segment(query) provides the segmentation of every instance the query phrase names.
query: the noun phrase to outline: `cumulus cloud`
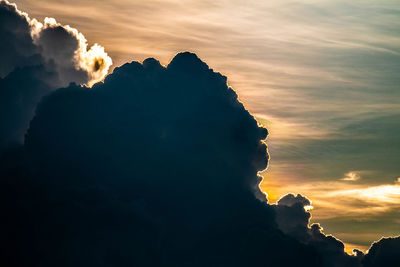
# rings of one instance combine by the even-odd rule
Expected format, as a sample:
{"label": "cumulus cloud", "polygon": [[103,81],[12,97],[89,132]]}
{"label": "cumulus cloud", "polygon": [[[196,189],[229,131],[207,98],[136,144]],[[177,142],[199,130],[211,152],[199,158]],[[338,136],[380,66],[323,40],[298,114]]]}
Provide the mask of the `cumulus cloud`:
{"label": "cumulus cloud", "polygon": [[365,257],[363,262],[365,267],[392,266],[400,266],[400,257],[398,256],[400,244],[400,237],[391,237],[387,238],[383,238],[378,241],[373,243],[368,253]]}
{"label": "cumulus cloud", "polygon": [[8,1],[0,0],[0,36],[2,41],[0,43],[0,54],[1,58],[0,67],[0,78],[3,78],[17,67],[40,64],[39,48],[34,43],[31,34],[32,24],[36,24],[36,20],[30,20],[27,14],[18,10],[15,5],[11,4]]}
{"label": "cumulus cloud", "polygon": [[227,86],[227,78],[211,69],[194,54],[181,52],[164,68],[156,59],[128,63],[118,68],[101,83],[94,84],[92,88],[69,83],[92,85],[103,78],[112,62],[98,44],[89,49],[83,35],[73,28],[59,24],[53,19],[45,19],[44,23],[31,19],[7,1],[0,1],[0,34],[9,39],[1,45],[11,53],[1,68],[0,144],[20,143],[6,149],[0,155],[0,201],[5,204],[2,209],[3,218],[0,223],[0,260],[3,266],[296,266],[358,266],[379,263],[390,255],[391,262],[397,259],[393,253],[378,253],[374,247],[386,247],[387,241],[382,241],[373,246],[368,254],[346,255],[342,241],[324,234],[318,223],[309,226],[311,201],[300,195],[286,195],[276,205],[269,205],[259,186],[261,179],[257,173],[267,167],[268,157],[265,141],[268,133],[239,102],[236,93]]}
{"label": "cumulus cloud", "polygon": [[296,196],[292,194],[288,194],[280,199],[274,207],[276,211],[276,220],[279,228],[286,234],[295,238],[301,242],[309,245],[315,248],[322,256],[323,266],[399,266],[400,259],[397,253],[400,243],[400,237],[384,238],[372,244],[367,254],[357,249],[353,249],[353,258],[343,252],[344,246],[342,242],[333,236],[324,234],[323,229],[319,224],[315,223],[310,225],[311,214],[304,208],[311,205],[311,201],[305,197],[298,194]]}
{"label": "cumulus cloud", "polygon": [[[180,266],[212,266],[221,263],[233,266],[251,260],[260,261],[262,256],[256,251],[269,250],[277,252],[287,245],[310,250],[294,241],[282,241],[273,219],[273,210],[254,195],[262,195],[258,187],[260,179],[256,173],[266,167],[268,158],[264,141],[268,131],[260,126],[237,99],[236,93],[226,85],[226,77],[214,72],[194,54],[184,53],[176,56],[166,68],[152,58],[141,63],[133,62],[119,67],[101,83],[90,89],[74,85],[56,91],[43,99],[30,126],[21,152],[15,152],[16,163],[7,163],[2,170],[4,198],[16,206],[7,206],[8,221],[3,229],[14,229],[3,234],[8,236],[8,260],[16,262],[35,262],[42,256],[47,260],[40,266],[54,266],[61,262],[79,266],[83,261],[89,265]],[[17,257],[15,252],[22,250],[26,258]],[[276,249],[274,240],[283,242]],[[263,242],[252,239],[266,236]],[[15,210],[21,211],[22,217],[15,215]],[[24,204],[26,199],[30,199],[29,208]],[[19,231],[13,225],[23,225]],[[294,260],[286,258],[286,265]],[[270,261],[281,261],[278,256]],[[43,211],[50,215],[43,217]],[[13,156],[5,155],[9,160]],[[309,261],[304,257],[300,261]]]}
{"label": "cumulus cloud", "polygon": [[57,79],[57,73],[46,71],[44,66],[40,66],[27,66],[22,68],[18,68],[8,75],[3,79],[0,78],[0,153],[9,146],[15,144],[21,144],[25,133],[28,127],[30,121],[34,114],[36,104],[40,101],[41,97],[51,92],[54,89],[44,81],[46,80]]}
{"label": "cumulus cloud", "polygon": [[104,78],[112,63],[111,58],[105,53],[104,48],[96,44],[89,48],[86,40],[82,33],[69,26],[63,26],[51,18],[46,18],[43,23],[31,18],[25,13],[17,9],[16,5],[4,0],[0,0],[0,55],[1,59],[0,66],[0,151],[12,143],[22,143],[24,135],[33,116],[35,106],[43,96],[57,88],[67,86],[72,82],[90,86]]}
{"label": "cumulus cloud", "polygon": [[[43,99],[27,133],[24,146],[9,152],[2,162],[2,196],[9,205],[5,211],[8,215],[3,228],[10,231],[3,233],[7,240],[7,260],[20,264],[37,261],[42,256],[47,258],[40,266],[54,266],[61,262],[76,266],[83,263],[101,265],[178,266],[230,266],[257,265],[292,266],[296,264],[311,266],[329,266],[330,261],[348,263],[354,262],[358,259],[344,253],[342,243],[331,237],[326,237],[316,225],[308,228],[309,213],[303,208],[312,203],[301,195],[283,197],[276,208],[269,205],[258,187],[260,180],[258,172],[267,166],[268,156],[264,142],[268,131],[261,127],[238,100],[235,92],[227,86],[226,77],[214,72],[194,54],[182,53],[176,56],[165,69],[154,59],[145,60],[142,64],[135,62],[123,65],[106,78],[104,84],[98,84],[90,89],[74,85],[56,91]],[[295,224],[282,227],[289,219]],[[21,259],[15,252],[27,255]]]}
{"label": "cumulus cloud", "polygon": [[112,63],[111,59],[100,45],[96,44],[89,48],[86,40],[82,33],[68,25],[64,26],[57,22],[52,18],[45,18],[44,24],[36,22],[31,33],[35,44],[41,48],[41,54],[47,63],[52,65],[59,75],[60,81],[63,87],[71,82],[82,84],[86,84],[90,86],[102,80],[108,72],[109,68]]}
{"label": "cumulus cloud", "polygon": [[275,207],[277,211],[277,215],[276,220],[280,229],[287,234],[296,231],[297,228],[307,228],[311,216],[309,212],[306,212],[304,208],[311,205],[311,201],[304,197],[299,194],[296,197],[292,194],[288,194],[280,199]]}
{"label": "cumulus cloud", "polygon": [[82,33],[68,25],[64,26],[59,23],[53,18],[45,18],[44,23],[38,21],[29,17],[27,13],[21,12],[17,7],[6,0],[0,0],[0,7],[1,16],[0,23],[0,34],[3,40],[0,51],[2,59],[0,66],[0,77],[4,77],[16,68],[31,65],[43,64],[50,70],[57,72],[59,79],[54,86],[59,87],[66,86],[71,82],[90,85],[102,80],[108,72],[109,68],[112,63],[111,59],[100,45],[96,44],[89,48],[87,41]]}
{"label": "cumulus cloud", "polygon": [[68,88],[60,89],[43,98],[27,133],[24,145],[10,150],[0,160],[1,201],[8,204],[4,209],[5,218],[2,222],[2,261],[18,267],[37,262],[37,266],[127,266],[334,266],[360,266],[364,255],[351,256],[344,253],[343,243],[331,236],[326,236],[318,224],[309,225],[310,214],[304,208],[311,206],[311,201],[300,195],[289,195],[282,198],[277,205],[268,205],[259,188],[260,178],[257,173],[268,165],[268,155],[264,141],[268,131],[261,127],[238,100],[236,93],[226,85],[226,77],[212,70],[193,53],[180,53],[165,68],[156,59],[146,59],[143,64],[132,62],[119,67],[101,83],[95,85],[92,89],[71,84]]}
{"label": "cumulus cloud", "polygon": [[319,224],[313,224],[309,226],[311,215],[306,208],[311,206],[311,201],[305,197],[298,194],[295,196],[292,194],[288,194],[280,199],[274,207],[276,211],[276,221],[279,228],[286,234],[294,238],[300,242],[308,245],[312,247],[318,252],[322,262],[320,266],[360,266],[360,258],[350,256],[344,252],[344,244],[333,236],[325,235],[322,228]]}

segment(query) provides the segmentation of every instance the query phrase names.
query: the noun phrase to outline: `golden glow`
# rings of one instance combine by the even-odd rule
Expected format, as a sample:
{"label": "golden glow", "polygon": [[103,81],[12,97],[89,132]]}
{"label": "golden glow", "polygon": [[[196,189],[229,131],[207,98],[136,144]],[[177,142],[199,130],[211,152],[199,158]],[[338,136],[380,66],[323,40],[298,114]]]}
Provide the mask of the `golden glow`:
{"label": "golden glow", "polygon": [[340,196],[348,198],[357,199],[365,201],[368,201],[372,203],[376,203],[377,207],[375,207],[377,212],[382,211],[386,211],[384,210],[390,209],[390,206],[385,206],[385,204],[393,204],[400,207],[400,185],[396,184],[392,185],[384,185],[369,187],[360,188],[354,189],[350,189],[338,190],[328,193],[328,197],[338,197]]}
{"label": "golden glow", "polygon": [[[269,193],[269,202],[275,202],[281,197],[289,193],[300,193],[313,201],[313,205],[311,223],[315,222],[326,221],[337,221],[348,220],[362,223],[368,225],[369,221],[375,221],[379,218],[387,218],[387,220],[394,220],[393,225],[397,225],[399,221],[389,214],[398,214],[400,211],[400,184],[397,179],[393,184],[376,185],[374,186],[351,183],[342,180],[321,182],[303,181],[298,181],[295,176],[282,179],[282,174],[275,170],[262,173],[264,179],[261,188]],[[332,233],[332,227],[323,224],[326,234],[332,234],[336,237],[344,241],[347,253],[351,254],[354,247],[365,252],[373,241],[380,239],[382,235],[393,236],[398,235],[397,227],[388,227],[387,222],[381,223],[381,227],[359,229],[355,232],[349,227],[344,228],[343,232],[336,230]],[[309,211],[308,207],[304,208]]]}
{"label": "golden glow", "polygon": [[92,86],[94,84],[103,80],[108,73],[109,69],[112,64],[112,60],[103,49],[105,48],[95,43],[88,51],[86,42],[76,56],[79,67],[85,70],[89,73],[90,77],[90,81],[88,82],[88,86]]}
{"label": "golden glow", "polygon": [[286,185],[269,183],[268,179],[264,179],[264,183],[260,187],[270,195],[269,201],[276,201],[278,197],[290,193],[297,192],[303,194],[313,201],[315,209],[314,215],[321,219],[331,218],[341,216],[353,216],[358,219],[365,219],[370,216],[400,208],[400,184],[371,186],[365,185],[356,185],[343,182],[323,182],[305,183],[301,184],[294,182]]}
{"label": "golden glow", "polygon": [[345,252],[350,255],[355,255],[353,251],[354,248],[355,250],[355,248],[364,252],[365,254],[368,251],[369,247],[370,246],[365,246],[357,244],[349,243],[344,243],[345,247]]}
{"label": "golden glow", "polygon": [[314,207],[311,205],[308,205],[304,206],[305,211],[307,211],[307,212],[312,210]]}

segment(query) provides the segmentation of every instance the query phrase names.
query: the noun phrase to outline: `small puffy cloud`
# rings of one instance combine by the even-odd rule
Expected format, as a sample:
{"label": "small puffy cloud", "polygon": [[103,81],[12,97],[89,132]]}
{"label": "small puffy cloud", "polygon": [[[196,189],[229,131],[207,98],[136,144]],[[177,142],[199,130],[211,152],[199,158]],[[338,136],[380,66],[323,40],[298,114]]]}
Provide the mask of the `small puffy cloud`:
{"label": "small puffy cloud", "polygon": [[294,205],[301,205],[304,207],[309,206],[311,205],[311,201],[305,197],[299,194],[298,193],[295,197],[293,194],[290,194],[286,195],[278,200],[278,205],[288,206],[290,207]]}
{"label": "small puffy cloud", "polygon": [[305,197],[299,194],[295,195],[289,194],[278,200],[277,205],[275,206],[277,213],[276,219],[279,227],[284,233],[289,234],[299,230],[301,231],[308,227],[309,220],[311,216],[310,213],[305,211],[305,207],[310,206],[312,202]]}
{"label": "small puffy cloud", "polygon": [[339,180],[348,181],[356,181],[360,179],[361,177],[358,173],[354,171],[349,171],[351,172],[345,173],[345,176]]}
{"label": "small puffy cloud", "polygon": [[86,84],[90,86],[102,80],[108,72],[109,68],[112,64],[111,58],[105,53],[104,48],[97,44],[95,44],[88,49],[87,41],[82,33],[68,25],[64,26],[57,22],[52,18],[45,18],[44,24],[38,23],[32,35],[34,43],[41,48],[43,57],[45,58],[46,62],[53,63],[55,68],[59,74],[63,86],[68,85],[68,83],[73,82],[80,84]]}
{"label": "small puffy cloud", "polygon": [[277,204],[273,206],[276,212],[276,221],[280,230],[302,243],[310,246],[317,250],[322,261],[321,266],[331,266],[330,264],[334,263],[334,266],[358,266],[360,259],[355,256],[351,256],[346,253],[344,249],[344,244],[333,236],[325,235],[321,226],[315,223],[309,226],[311,215],[309,212],[311,205],[311,201],[307,198],[299,194],[295,195],[289,194],[279,199]]}

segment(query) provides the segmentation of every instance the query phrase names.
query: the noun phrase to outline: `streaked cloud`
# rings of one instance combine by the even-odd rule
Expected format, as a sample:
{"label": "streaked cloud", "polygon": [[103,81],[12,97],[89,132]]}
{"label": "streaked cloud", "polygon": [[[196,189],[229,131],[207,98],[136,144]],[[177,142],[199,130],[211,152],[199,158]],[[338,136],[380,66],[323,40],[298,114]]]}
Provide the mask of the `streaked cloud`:
{"label": "streaked cloud", "polygon": [[328,197],[340,197],[340,196],[356,200],[363,201],[371,205],[373,207],[368,207],[367,211],[364,208],[356,209],[362,212],[373,213],[384,212],[394,208],[400,208],[400,187],[397,183],[393,185],[382,185],[370,187],[365,187],[353,189],[347,189],[330,192],[328,193]]}
{"label": "streaked cloud", "polygon": [[[349,216],[360,219],[365,219],[372,215],[374,215],[400,209],[400,185],[397,183],[372,186],[360,184],[349,183],[345,181],[328,181],[321,182],[298,184],[292,186],[288,185],[282,191],[294,192],[296,187],[300,193],[308,192],[307,196],[312,199],[315,210],[320,209],[318,216],[324,219],[344,216]],[[268,191],[268,187],[264,187],[264,190]]]}

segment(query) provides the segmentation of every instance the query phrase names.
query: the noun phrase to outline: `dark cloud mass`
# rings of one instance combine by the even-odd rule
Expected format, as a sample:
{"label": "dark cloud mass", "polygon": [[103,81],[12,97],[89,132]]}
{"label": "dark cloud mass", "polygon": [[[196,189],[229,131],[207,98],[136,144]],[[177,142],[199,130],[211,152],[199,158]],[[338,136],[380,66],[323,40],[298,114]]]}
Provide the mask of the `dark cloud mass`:
{"label": "dark cloud mass", "polygon": [[34,110],[41,97],[47,94],[54,89],[44,81],[56,76],[56,73],[46,71],[43,66],[30,66],[28,67],[17,68],[3,79],[0,78],[0,152],[12,143],[21,144],[25,133],[28,127],[30,121],[34,114]]}
{"label": "dark cloud mass", "polygon": [[[295,259],[306,262],[311,261],[298,253],[311,254],[311,249],[283,235],[275,226],[272,208],[254,196],[260,179],[256,173],[267,166],[266,146],[262,141],[267,134],[237,100],[235,92],[226,86],[226,78],[212,71],[192,53],[178,54],[166,69],[152,58],[141,63],[132,62],[116,69],[104,82],[88,89],[74,85],[57,91],[43,99],[27,133],[24,146],[20,151],[4,155],[8,159],[17,158],[14,164],[6,163],[3,169],[3,196],[11,204],[7,224],[3,229],[14,229],[14,225],[23,225],[12,231],[8,231],[7,250],[11,260],[22,265],[31,262],[40,262],[39,266],[70,265],[85,265],[126,266],[240,266],[249,261],[258,262],[264,257],[262,251],[274,251],[275,256],[287,246],[293,248],[293,258],[271,257],[270,261],[287,265],[293,263]],[[21,251],[26,257],[18,258]]]}
{"label": "dark cloud mass", "polygon": [[331,266],[362,266],[360,261],[361,257],[349,257],[344,251],[344,247],[343,243],[332,236],[326,236],[322,231],[322,229],[319,224],[313,224],[309,228],[310,213],[305,210],[305,207],[310,206],[311,204],[310,200],[300,195],[295,196],[292,194],[288,194],[280,199],[276,205],[274,205],[276,212],[276,221],[279,228],[286,234],[303,243],[308,244],[318,251],[323,259],[324,265]]}
{"label": "dark cloud mass", "polygon": [[94,82],[101,80],[106,74],[111,63],[111,60],[100,46],[95,45],[88,51],[85,37],[75,29],[57,23],[54,19],[46,18],[43,24],[34,19],[30,19],[27,14],[19,11],[15,5],[3,0],[0,0],[0,62],[0,151],[12,143],[22,143],[24,134],[34,113],[35,106],[43,96],[59,87],[67,86],[71,82],[90,85]]}
{"label": "dark cloud mass", "polygon": [[[193,53],[180,53],[164,68],[156,59],[147,59],[142,63],[132,62],[115,69],[104,81],[90,88],[72,83],[66,88],[56,89],[47,81],[59,78],[62,72],[65,79],[72,79],[66,73],[73,69],[68,61],[77,43],[61,42],[65,49],[50,51],[54,47],[38,46],[49,52],[39,55],[39,64],[14,64],[14,69],[0,81],[1,101],[5,104],[0,106],[3,147],[0,153],[0,200],[3,204],[0,228],[0,262],[2,266],[265,266],[378,266],[397,266],[398,256],[393,252],[399,247],[398,238],[384,239],[374,244],[368,254],[349,255],[345,253],[343,243],[331,236],[326,236],[318,224],[309,226],[310,214],[304,209],[312,203],[301,195],[286,195],[275,205],[269,205],[259,188],[260,178],[257,173],[266,168],[268,161],[266,144],[267,130],[259,125],[239,101],[235,92],[227,86],[227,78],[212,70]],[[38,43],[55,43],[68,38],[68,29],[49,22],[47,30],[41,30]],[[12,10],[8,14],[15,14],[15,8],[2,0],[2,12]],[[97,69],[102,60],[97,58],[90,67]],[[23,143],[11,145],[10,139],[22,141],[21,136],[25,136]]]}
{"label": "dark cloud mass", "polygon": [[8,203],[2,228],[4,259],[16,266],[253,266],[360,266],[361,257],[345,255],[342,242],[324,235],[318,225],[308,226],[309,214],[303,208],[311,203],[305,197],[289,195],[281,199],[276,207],[268,205],[258,187],[260,181],[257,172],[265,168],[268,160],[264,140],[268,134],[243,107],[234,91],[227,87],[225,77],[211,70],[193,54],[183,53],[177,55],[165,69],[154,59],[122,65],[106,78],[104,84],[97,84],[91,89],[74,85],[56,91],[42,100],[27,133],[24,146],[10,150],[2,156],[2,203]]}
{"label": "dark cloud mass", "polygon": [[400,246],[400,238],[395,238],[389,237],[391,238],[383,238],[377,242],[373,243],[370,249],[369,248],[369,252],[365,257],[364,262],[365,266],[400,266],[399,248]]}
{"label": "dark cloud mass", "polygon": [[11,5],[4,1],[0,1],[0,36],[1,40],[0,45],[0,54],[1,58],[0,71],[0,78],[2,78],[16,68],[28,65],[36,65],[41,63],[40,57],[34,55],[39,55],[39,50],[37,46],[33,44],[33,40],[30,33],[31,31],[31,27],[25,15],[18,11],[14,5]]}

